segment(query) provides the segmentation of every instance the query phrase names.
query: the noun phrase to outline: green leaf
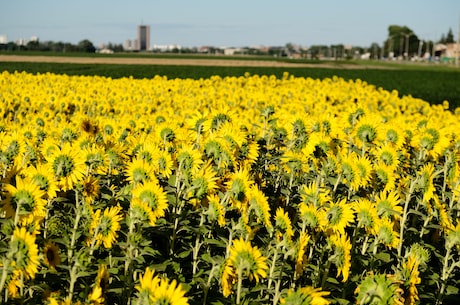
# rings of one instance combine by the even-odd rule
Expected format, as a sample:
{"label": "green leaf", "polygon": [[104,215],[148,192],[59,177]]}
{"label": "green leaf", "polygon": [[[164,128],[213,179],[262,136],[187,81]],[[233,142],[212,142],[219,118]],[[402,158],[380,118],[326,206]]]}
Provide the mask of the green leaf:
{"label": "green leaf", "polygon": [[449,285],[448,287],[447,285],[446,291],[446,295],[457,295],[459,292],[459,288],[451,285]]}
{"label": "green leaf", "polygon": [[380,252],[376,254],[375,257],[378,260],[380,260],[386,263],[390,262],[391,261],[391,257],[390,254],[389,254],[385,252]]}

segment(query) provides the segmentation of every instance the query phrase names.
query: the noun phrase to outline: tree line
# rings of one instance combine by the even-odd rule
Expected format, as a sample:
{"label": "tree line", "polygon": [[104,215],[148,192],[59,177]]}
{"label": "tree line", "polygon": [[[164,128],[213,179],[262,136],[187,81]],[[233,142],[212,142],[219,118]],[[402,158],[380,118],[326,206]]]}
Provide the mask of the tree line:
{"label": "tree line", "polygon": [[[373,43],[368,47],[357,47],[347,48],[344,44],[326,45],[314,45],[306,49],[296,47],[293,43],[288,43],[283,47],[273,47],[269,48],[266,55],[281,56],[290,56],[297,53],[304,57],[315,59],[323,57],[341,59],[347,58],[349,59],[353,58],[358,54],[368,54],[371,59],[396,57],[406,59],[414,57],[422,57],[426,54],[430,54],[430,56],[436,56],[434,46],[437,43],[447,44],[456,42],[451,28],[446,34],[442,34],[440,39],[436,42],[418,37],[415,32],[406,26],[390,25],[388,28],[388,36],[383,44]],[[40,51],[63,52],[78,52],[93,53],[97,50],[91,41],[85,39],[76,44],[58,41],[59,42],[49,41],[42,42],[37,39],[30,41],[25,44],[18,44],[11,42],[4,44],[0,44],[0,50],[11,51]],[[109,49],[115,52],[122,52],[124,49],[122,44],[116,44],[110,43],[103,47]],[[249,54],[263,55],[260,50],[249,49],[244,53]],[[195,49],[183,49],[179,52],[186,53],[199,52]],[[213,53],[217,54],[220,50],[216,49]]]}

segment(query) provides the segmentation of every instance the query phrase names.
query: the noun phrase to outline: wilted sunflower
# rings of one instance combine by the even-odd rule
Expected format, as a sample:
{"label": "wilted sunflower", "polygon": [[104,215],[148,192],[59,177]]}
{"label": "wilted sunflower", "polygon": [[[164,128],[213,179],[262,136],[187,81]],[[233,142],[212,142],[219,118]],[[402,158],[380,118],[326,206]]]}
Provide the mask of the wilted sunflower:
{"label": "wilted sunflower", "polygon": [[101,214],[101,210],[97,210],[92,216],[92,220],[90,226],[90,234],[95,240],[95,245],[98,246],[103,243],[105,248],[111,248],[117,237],[120,229],[120,222],[124,217],[118,213],[122,210],[120,206],[114,206],[105,209],[102,216]]}
{"label": "wilted sunflower", "polygon": [[242,277],[246,277],[257,282],[262,278],[267,277],[268,266],[266,262],[267,258],[263,256],[259,249],[256,247],[252,247],[249,241],[246,241],[241,238],[233,240],[232,245],[230,249],[230,257],[228,258],[230,265],[234,268],[236,276],[240,273]]}
{"label": "wilted sunflower", "polygon": [[45,245],[43,252],[44,260],[45,264],[48,265],[54,271],[55,267],[59,265],[61,261],[60,259],[60,255],[58,246],[55,243],[51,242],[47,242]]}
{"label": "wilted sunflower", "polygon": [[59,149],[52,151],[51,155],[47,157],[48,165],[49,169],[53,174],[59,188],[65,191],[72,189],[77,182],[81,181],[86,171],[85,160],[79,148],[66,143]]}

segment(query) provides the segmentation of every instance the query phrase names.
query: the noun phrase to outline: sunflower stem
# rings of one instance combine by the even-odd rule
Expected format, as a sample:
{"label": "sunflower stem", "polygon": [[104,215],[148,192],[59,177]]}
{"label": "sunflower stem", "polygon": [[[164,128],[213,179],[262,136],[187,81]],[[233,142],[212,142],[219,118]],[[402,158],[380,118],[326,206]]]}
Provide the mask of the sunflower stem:
{"label": "sunflower stem", "polygon": [[236,304],[240,304],[241,295],[242,283],[242,272],[243,267],[241,266],[239,266],[238,269],[238,278],[237,289]]}
{"label": "sunflower stem", "polygon": [[342,175],[341,171],[338,176],[335,185],[334,183],[333,193],[335,194],[336,191],[340,182]]}
{"label": "sunflower stem", "polygon": [[73,250],[74,250],[77,237],[78,228],[81,216],[80,202],[79,200],[78,191],[75,191],[75,203],[76,201],[75,212],[76,214],[72,233],[71,242],[70,246],[68,250],[68,264],[73,265],[70,271],[70,276],[69,293],[68,297],[70,304],[73,296],[74,287],[77,277],[77,266],[76,262],[73,262]]}
{"label": "sunflower stem", "polygon": [[[200,241],[200,233],[198,233],[196,237],[194,249],[193,247],[193,260],[192,273],[194,277],[196,273],[198,268],[198,255],[200,248],[202,244]],[[205,214],[203,213],[201,213],[200,223],[198,228],[201,228],[204,222]]]}
{"label": "sunflower stem", "polygon": [[449,276],[449,271],[448,273],[449,268],[448,264],[449,264],[450,253],[451,251],[451,247],[448,247],[446,254],[444,257],[443,267],[441,277],[441,285],[438,297],[437,298],[436,304],[442,304],[442,302],[444,295],[444,291],[446,287],[446,283]]}
{"label": "sunflower stem", "polygon": [[403,214],[400,221],[400,233],[399,238],[400,238],[398,246],[398,254],[399,258],[401,256],[403,241],[404,241],[403,237],[405,229],[405,223],[407,219],[408,213],[408,208],[410,200],[411,200],[413,191],[418,180],[418,178],[412,180],[408,193],[406,195],[406,199],[405,201]]}
{"label": "sunflower stem", "polygon": [[330,268],[331,264],[331,259],[328,259],[322,278],[321,282],[321,286],[319,286],[323,289],[325,288],[325,284],[326,284],[329,273]]}
{"label": "sunflower stem", "polygon": [[278,252],[278,247],[275,247],[272,264],[270,268],[270,272],[267,286],[267,290],[269,290],[273,281],[273,276],[275,268]]}

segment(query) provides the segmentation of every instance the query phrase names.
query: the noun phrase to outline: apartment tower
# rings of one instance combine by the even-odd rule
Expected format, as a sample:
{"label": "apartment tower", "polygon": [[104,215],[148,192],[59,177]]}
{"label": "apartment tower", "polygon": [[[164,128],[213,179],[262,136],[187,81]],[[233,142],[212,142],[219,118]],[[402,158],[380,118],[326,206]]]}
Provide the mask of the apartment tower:
{"label": "apartment tower", "polygon": [[138,25],[137,46],[139,51],[144,51],[149,49],[150,47],[150,26],[144,25],[140,25],[139,27]]}

